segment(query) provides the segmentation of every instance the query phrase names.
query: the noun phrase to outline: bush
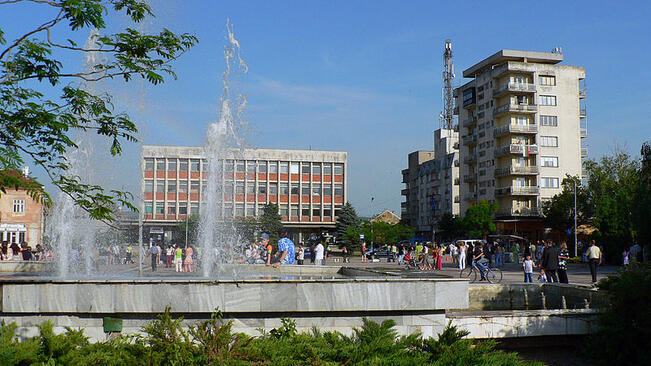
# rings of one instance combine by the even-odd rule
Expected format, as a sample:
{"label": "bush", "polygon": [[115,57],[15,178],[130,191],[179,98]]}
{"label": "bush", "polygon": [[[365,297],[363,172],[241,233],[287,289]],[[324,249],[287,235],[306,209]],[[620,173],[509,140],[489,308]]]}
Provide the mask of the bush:
{"label": "bush", "polygon": [[616,275],[609,276],[598,283],[598,288],[606,292],[609,298],[609,304],[599,317],[599,329],[591,338],[589,350],[589,354],[597,363],[605,365],[651,365],[651,357],[648,352],[651,347],[651,313],[648,308],[651,301],[651,264],[645,263],[632,265],[619,271]]}
{"label": "bush", "polygon": [[81,330],[68,329],[64,334],[53,335],[52,323],[43,323],[40,336],[17,342],[15,332],[16,326],[3,324],[0,328],[0,358],[4,363],[14,365],[49,364],[76,365],[263,365],[489,365],[515,366],[540,364],[523,362],[518,355],[495,350],[493,342],[488,341],[475,343],[463,338],[468,334],[449,324],[437,339],[424,339],[418,333],[407,336],[398,336],[392,320],[386,320],[380,324],[364,319],[363,325],[349,336],[336,332],[322,332],[315,328],[309,333],[298,333],[294,322],[284,318],[281,327],[256,337],[232,333],[230,321],[224,321],[217,312],[210,319],[186,330],[181,325],[182,318],[173,319],[169,310],[144,327],[142,336],[122,336],[109,341],[90,344]]}

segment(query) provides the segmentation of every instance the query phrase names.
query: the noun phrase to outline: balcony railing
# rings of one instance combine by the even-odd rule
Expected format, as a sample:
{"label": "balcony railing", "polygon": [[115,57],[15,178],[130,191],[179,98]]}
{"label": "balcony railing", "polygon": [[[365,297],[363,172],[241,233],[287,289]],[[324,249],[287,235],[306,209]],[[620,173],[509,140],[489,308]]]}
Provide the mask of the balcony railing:
{"label": "balcony railing", "polygon": [[508,209],[510,208],[502,209],[498,210],[497,216],[536,216],[534,217],[542,216],[542,209],[538,207],[528,208],[524,207],[522,208],[514,208]]}
{"label": "balcony railing", "polygon": [[474,125],[476,125],[477,121],[477,117],[472,117],[463,121],[463,127],[470,127]]}
{"label": "balcony railing", "polygon": [[500,168],[496,169],[494,175],[497,177],[509,175],[529,175],[538,173],[538,166],[527,166],[523,167],[511,166],[512,167]]}
{"label": "balcony railing", "polygon": [[458,177],[454,179],[454,185],[458,185],[460,184],[460,180]]}
{"label": "balcony railing", "polygon": [[401,190],[401,195],[405,196],[409,194],[409,189],[407,188]]}
{"label": "balcony railing", "polygon": [[533,73],[535,70],[535,66],[528,65],[523,63],[513,62],[508,62],[498,67],[493,70],[493,78],[496,78],[508,71],[522,72]]}
{"label": "balcony railing", "polygon": [[462,138],[464,145],[468,145],[473,144],[477,142],[477,136],[476,134],[472,134],[470,135],[466,135],[462,137]]}
{"label": "balcony railing", "polygon": [[459,142],[454,142],[453,147],[453,149],[458,150],[459,148]]}
{"label": "balcony railing", "polygon": [[498,88],[494,89],[493,94],[495,96],[499,95],[506,92],[536,92],[536,88],[535,84],[510,82],[505,85],[503,85]]}
{"label": "balcony railing", "polygon": [[585,138],[588,137],[588,132],[586,128],[581,128],[580,131],[580,136],[581,138]]}
{"label": "balcony railing", "polygon": [[532,133],[534,134],[538,132],[538,126],[534,124],[522,125],[515,125],[511,124],[495,128],[493,131],[493,135],[496,137],[506,134],[511,133]]}
{"label": "balcony railing", "polygon": [[498,196],[521,195],[539,195],[539,187],[535,186],[515,187],[517,186],[506,186],[508,187],[495,188],[495,195]]}
{"label": "balcony railing", "polygon": [[[495,156],[501,156],[507,154],[520,154],[527,155],[527,151],[529,155],[538,153],[538,149],[537,145],[510,144],[505,146],[499,147],[494,152]],[[528,148],[525,153],[525,147]]]}
{"label": "balcony railing", "polygon": [[581,157],[587,157],[588,155],[588,148],[586,147],[582,147],[581,150]]}
{"label": "balcony railing", "polygon": [[464,196],[464,200],[466,201],[470,201],[478,199],[477,198],[477,193],[475,192],[469,192],[471,193],[466,193]]}
{"label": "balcony railing", "polygon": [[454,199],[454,203],[459,203],[460,201],[460,200],[459,196],[455,196]]}
{"label": "balcony railing", "polygon": [[469,183],[476,182],[477,178],[476,175],[464,175],[464,181],[465,183]]}
{"label": "balcony railing", "polygon": [[467,164],[473,163],[477,161],[477,156],[473,155],[469,155],[471,156],[466,156],[464,159],[464,163],[469,163]]}
{"label": "balcony railing", "polygon": [[580,117],[583,118],[587,117],[587,112],[586,108],[580,108]]}
{"label": "balcony railing", "polygon": [[586,89],[584,88],[579,90],[579,97],[581,98],[585,98],[586,96]]}
{"label": "balcony railing", "polygon": [[453,131],[458,132],[459,130],[459,125],[457,124],[456,123],[453,127]]}
{"label": "balcony railing", "polygon": [[516,112],[523,113],[537,113],[537,105],[533,104],[512,104],[508,103],[510,104],[506,104],[499,106],[493,110],[493,117],[505,113],[511,113],[509,112],[518,113]]}

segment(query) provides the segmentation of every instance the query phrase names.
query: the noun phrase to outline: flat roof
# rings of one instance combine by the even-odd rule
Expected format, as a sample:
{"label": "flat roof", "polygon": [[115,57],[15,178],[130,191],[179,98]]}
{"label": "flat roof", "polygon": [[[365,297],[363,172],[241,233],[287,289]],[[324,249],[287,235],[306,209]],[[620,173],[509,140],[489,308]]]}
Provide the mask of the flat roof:
{"label": "flat roof", "polygon": [[527,62],[549,64],[556,64],[563,61],[563,54],[559,53],[546,52],[528,51],[502,49],[494,54],[467,69],[463,71],[463,77],[469,78],[474,76],[483,69],[492,65],[499,64],[509,61],[519,61],[523,62],[527,59]]}
{"label": "flat roof", "polygon": [[[288,149],[248,148],[242,149],[233,148],[226,152],[227,156],[221,157],[228,159],[265,160],[315,161],[347,163],[347,152],[343,151],[310,150]],[[182,146],[160,145],[142,145],[142,157],[192,158],[196,159],[205,158],[204,146]]]}

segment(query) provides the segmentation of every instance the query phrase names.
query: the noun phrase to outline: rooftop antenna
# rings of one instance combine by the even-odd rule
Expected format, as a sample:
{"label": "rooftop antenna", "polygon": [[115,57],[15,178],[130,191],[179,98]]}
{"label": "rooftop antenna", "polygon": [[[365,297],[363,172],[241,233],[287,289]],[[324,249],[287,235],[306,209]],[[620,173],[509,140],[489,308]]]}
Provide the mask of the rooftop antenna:
{"label": "rooftop antenna", "polygon": [[552,53],[556,54],[560,54],[564,53],[562,51],[562,47],[558,46],[553,49],[552,48]]}
{"label": "rooftop antenna", "polygon": [[441,127],[445,129],[451,130],[453,127],[453,80],[455,76],[454,71],[454,67],[452,59],[453,56],[452,51],[452,41],[448,38],[445,42],[445,47],[443,56],[444,60],[443,83],[443,110],[441,114]]}

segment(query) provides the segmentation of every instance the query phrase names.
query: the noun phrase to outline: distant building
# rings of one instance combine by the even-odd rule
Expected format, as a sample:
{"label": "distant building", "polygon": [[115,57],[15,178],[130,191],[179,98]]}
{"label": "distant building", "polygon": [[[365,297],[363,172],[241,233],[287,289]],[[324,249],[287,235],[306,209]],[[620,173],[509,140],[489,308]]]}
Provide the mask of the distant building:
{"label": "distant building", "polygon": [[[31,198],[25,190],[18,190],[7,188],[6,193],[0,192],[0,242],[6,241],[9,243],[20,243],[25,242],[34,247],[42,242],[43,222],[43,205],[39,202]],[[17,171],[12,171],[16,176],[23,177],[21,173]],[[22,179],[29,179],[29,177],[25,177]]]}
{"label": "distant building", "polygon": [[382,222],[387,223],[393,225],[397,224],[400,222],[401,218],[393,212],[388,210],[384,210],[383,212],[373,217],[370,221],[374,223],[375,222]]}
{"label": "distant building", "polygon": [[[218,210],[222,220],[231,220],[244,217],[256,217],[262,214],[264,206],[271,202],[278,205],[283,224],[288,228],[295,241],[302,242],[314,234],[318,235],[334,230],[338,212],[347,200],[347,152],[332,151],[262,149],[234,150],[222,160],[221,192],[222,198]],[[201,211],[201,198],[206,187],[208,175],[203,147],[159,146],[143,146],[143,173],[142,188],[144,193],[143,214],[144,224],[156,240],[158,235],[169,237],[179,221],[190,215],[199,215]]]}
{"label": "distant building", "polygon": [[434,151],[418,151],[410,153],[408,157],[408,168],[402,171],[405,187],[401,193],[406,198],[402,205],[401,215],[404,222],[416,229],[416,235],[430,239],[437,228],[438,221],[445,211],[454,215],[459,215],[459,172],[458,149],[458,134],[455,130],[439,129],[434,132]]}
{"label": "distant building", "polygon": [[582,158],[587,156],[587,130],[585,102],[585,68],[559,64],[564,57],[560,53],[502,50],[463,71],[463,76],[472,80],[455,90],[456,112],[459,118],[461,175],[461,214],[481,199],[500,203],[496,218],[498,229],[506,233],[516,233],[534,239],[542,234],[541,204],[561,191],[561,182],[566,175],[582,176]]}

